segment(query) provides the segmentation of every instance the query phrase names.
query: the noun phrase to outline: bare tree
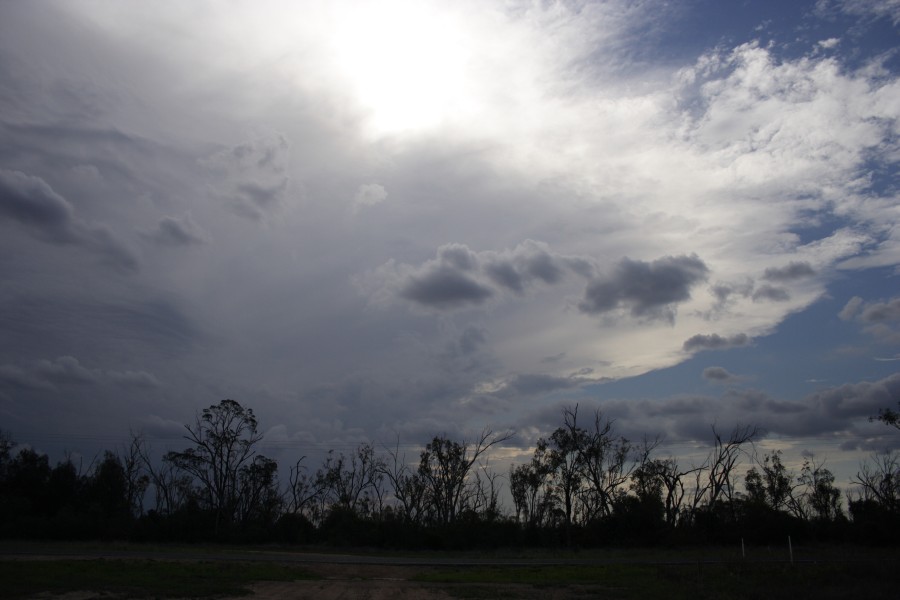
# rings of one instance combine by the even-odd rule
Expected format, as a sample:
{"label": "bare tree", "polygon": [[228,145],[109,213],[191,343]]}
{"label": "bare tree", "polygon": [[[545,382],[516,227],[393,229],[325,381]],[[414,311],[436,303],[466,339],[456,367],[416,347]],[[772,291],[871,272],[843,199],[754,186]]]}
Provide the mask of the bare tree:
{"label": "bare tree", "polygon": [[297,460],[294,466],[290,468],[287,509],[291,513],[303,514],[313,522],[318,519],[311,509],[315,506],[316,501],[322,494],[322,490],[317,484],[317,478],[313,475],[308,473],[306,467],[302,464],[306,457],[304,456]]}
{"label": "bare tree", "polygon": [[150,477],[145,468],[145,462],[142,458],[141,449],[144,443],[143,436],[140,432],[130,431],[129,445],[120,452],[119,459],[123,467],[126,483],[126,497],[133,516],[141,516],[143,512],[143,500],[150,481]]}
{"label": "bare tree", "polygon": [[177,469],[173,464],[164,461],[160,464],[155,463],[152,457],[152,450],[142,434],[132,432],[129,451],[136,454],[154,490],[154,503],[155,509],[159,514],[168,515],[173,513],[182,507],[193,493],[193,479],[190,475],[179,473]]}
{"label": "bare tree", "polygon": [[860,487],[862,498],[873,500],[889,512],[900,513],[900,453],[894,451],[874,455],[866,462],[861,465],[860,470],[852,481]]}
{"label": "bare tree", "polygon": [[751,441],[759,434],[756,427],[736,425],[727,439],[722,437],[713,424],[714,447],[708,459],[707,505],[710,510],[714,510],[719,502],[724,500],[729,502],[733,501],[735,492],[734,469],[743,451],[742,445]]}
{"label": "bare tree", "polygon": [[393,496],[400,505],[403,517],[406,522],[412,524],[421,524],[424,512],[425,487],[423,479],[408,466],[405,455],[400,454],[399,436],[394,449],[386,449],[389,458],[380,462],[381,473],[388,481],[393,491]]}

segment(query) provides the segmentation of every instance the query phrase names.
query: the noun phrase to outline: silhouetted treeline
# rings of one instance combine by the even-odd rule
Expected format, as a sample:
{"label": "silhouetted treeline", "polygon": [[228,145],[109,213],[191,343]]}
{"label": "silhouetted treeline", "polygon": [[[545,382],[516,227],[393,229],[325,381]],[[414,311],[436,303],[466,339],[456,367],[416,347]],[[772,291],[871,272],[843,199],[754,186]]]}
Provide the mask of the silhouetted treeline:
{"label": "silhouetted treeline", "polygon": [[[314,471],[300,458],[291,467],[286,481],[280,481],[278,463],[256,451],[261,439],[253,411],[230,399],[203,410],[186,429],[187,448],[157,457],[141,434],[133,434],[127,447],[105,452],[86,467],[67,458],[52,467],[48,458],[0,433],[0,538],[125,539],[140,541],[209,541],[268,542],[366,547],[454,549],[517,546],[579,547],[693,543],[782,542],[788,534],[795,540],[895,543],[900,533],[900,462],[897,454],[876,455],[860,469],[848,493],[836,488],[832,472],[814,458],[806,459],[798,474],[785,467],[779,450],[759,457],[752,449],[757,429],[739,425],[726,435],[711,428],[711,449],[703,460],[685,465],[677,457],[660,455],[657,440],[634,443],[617,434],[613,423],[597,411],[583,424],[576,407],[565,409],[561,425],[536,443],[529,460],[510,466],[506,474],[490,470],[486,462],[489,451],[512,436],[486,429],[473,441],[455,441],[438,434],[411,461],[400,452],[401,444],[381,450],[364,443],[349,454],[330,452]],[[511,497],[512,506],[504,507],[503,497]]]}

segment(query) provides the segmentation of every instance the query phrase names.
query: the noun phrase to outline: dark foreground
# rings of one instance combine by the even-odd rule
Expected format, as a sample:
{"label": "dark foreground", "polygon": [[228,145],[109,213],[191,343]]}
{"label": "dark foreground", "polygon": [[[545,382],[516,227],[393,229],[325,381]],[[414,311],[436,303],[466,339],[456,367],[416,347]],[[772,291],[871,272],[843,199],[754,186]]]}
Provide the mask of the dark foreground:
{"label": "dark foreground", "polygon": [[285,598],[427,600],[443,598],[506,598],[510,599],[601,598],[780,599],[895,598],[900,550],[847,547],[795,548],[792,563],[787,548],[751,548],[745,554],[730,548],[697,548],[667,551],[613,550],[601,552],[552,554],[521,554],[513,551],[493,554],[422,554],[408,555],[307,553],[268,548],[260,549],[225,547],[148,547],[131,545],[2,543],[0,547],[0,598],[61,598],[65,600],[155,598]]}

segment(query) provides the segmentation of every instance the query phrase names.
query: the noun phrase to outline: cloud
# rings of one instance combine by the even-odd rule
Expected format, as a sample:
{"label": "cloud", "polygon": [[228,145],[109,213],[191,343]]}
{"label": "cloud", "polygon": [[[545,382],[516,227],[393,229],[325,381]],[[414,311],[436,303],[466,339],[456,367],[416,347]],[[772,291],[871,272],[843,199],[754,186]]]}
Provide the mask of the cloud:
{"label": "cloud", "polygon": [[703,370],[702,376],[705,380],[718,383],[727,383],[736,381],[740,379],[738,376],[734,375],[722,367],[712,366],[714,367],[708,367]]}
{"label": "cloud", "polygon": [[131,271],[138,269],[138,261],[133,252],[106,227],[87,223],[76,217],[74,207],[41,178],[16,171],[0,169],[0,215],[23,225],[38,239],[57,245],[76,245],[96,253],[104,261],[116,267]]}
{"label": "cloud", "polygon": [[875,323],[900,320],[900,297],[889,300],[889,302],[868,304],[864,307],[859,318],[866,323]]}
{"label": "cloud", "polygon": [[362,289],[388,303],[392,295],[431,309],[446,310],[479,305],[506,292],[519,296],[538,283],[550,286],[559,284],[568,272],[582,274],[591,268],[586,258],[554,254],[545,243],[527,240],[510,250],[474,252],[465,244],[446,244],[437,249],[435,258],[417,267],[389,262],[356,280]]}
{"label": "cloud", "polygon": [[857,296],[855,296],[849,300],[838,315],[840,319],[845,321],[853,319],[857,315],[858,315],[861,309],[864,304],[864,300]]}
{"label": "cloud", "polygon": [[862,324],[864,332],[870,335],[881,343],[890,344],[900,342],[900,297],[881,302],[865,302],[861,297],[852,297],[838,314],[841,319],[847,321],[854,321]]}
{"label": "cloud", "polygon": [[425,306],[442,309],[462,307],[467,304],[481,304],[493,295],[493,291],[450,265],[439,264],[419,274],[411,276],[399,292],[399,296]]}
{"label": "cloud", "polygon": [[746,334],[740,333],[728,337],[724,337],[718,334],[698,334],[693,336],[684,342],[682,347],[684,351],[715,350],[726,349],[734,347],[741,347],[750,344],[750,339]]}
{"label": "cloud", "polygon": [[531,240],[527,240],[512,250],[499,253],[485,253],[485,272],[493,283],[521,295],[527,286],[535,280],[551,285],[559,282],[563,277],[567,267],[577,272],[578,260],[574,257],[560,257],[552,254],[547,245]]}
{"label": "cloud", "polygon": [[46,359],[36,360],[31,366],[24,368],[13,365],[0,365],[0,381],[6,385],[25,389],[46,390],[54,390],[76,386],[96,386],[109,383],[128,388],[139,389],[151,389],[160,387],[161,383],[156,377],[145,371],[124,371],[93,369],[83,366],[79,360],[69,355],[50,360]]}
{"label": "cloud", "polygon": [[386,189],[382,185],[375,183],[366,184],[360,185],[353,199],[352,210],[355,213],[367,207],[375,206],[383,202],[388,196]]}
{"label": "cloud", "polygon": [[58,194],[41,178],[27,175],[19,171],[0,170],[0,213],[31,228],[39,236],[54,243],[73,243],[77,237],[74,222],[74,210],[70,203]]}
{"label": "cloud", "polygon": [[791,299],[790,295],[786,289],[765,284],[754,290],[752,297],[753,302],[762,302],[766,301],[777,302],[786,302]]}
{"label": "cloud", "polygon": [[670,320],[674,318],[674,305],[690,299],[690,291],[693,286],[705,280],[709,270],[703,261],[695,255],[666,256],[651,262],[647,262],[625,258],[606,277],[598,277],[589,282],[583,300],[579,304],[580,311],[590,314],[601,314],[621,307],[629,309],[632,316],[662,318]]}
{"label": "cloud", "polygon": [[287,171],[290,155],[290,142],[285,134],[275,133],[218,150],[200,161],[214,176],[209,186],[212,194],[228,204],[236,215],[259,221],[285,202],[291,181]]}
{"label": "cloud", "polygon": [[99,381],[96,374],[80,365],[79,361],[71,356],[62,356],[53,361],[46,360],[42,360],[38,362],[34,371],[37,376],[42,379],[54,384],[66,385],[73,384],[95,384]]}
{"label": "cloud", "polygon": [[765,280],[780,282],[788,282],[813,276],[817,273],[808,262],[790,262],[787,266],[779,268],[767,268],[762,278]]}
{"label": "cloud", "polygon": [[149,389],[154,389],[162,386],[161,382],[153,375],[145,371],[125,371],[121,372],[115,371],[106,371],[105,374],[112,382],[120,386],[128,388]]}
{"label": "cloud", "polygon": [[178,218],[167,216],[161,218],[156,228],[144,234],[147,239],[161,246],[177,247],[208,243],[209,237],[192,219],[187,213],[184,217]]}
{"label": "cloud", "polygon": [[900,23],[900,3],[896,0],[817,0],[815,8],[819,14],[827,15],[838,11],[867,20],[876,20],[882,18],[888,18],[895,27]]}

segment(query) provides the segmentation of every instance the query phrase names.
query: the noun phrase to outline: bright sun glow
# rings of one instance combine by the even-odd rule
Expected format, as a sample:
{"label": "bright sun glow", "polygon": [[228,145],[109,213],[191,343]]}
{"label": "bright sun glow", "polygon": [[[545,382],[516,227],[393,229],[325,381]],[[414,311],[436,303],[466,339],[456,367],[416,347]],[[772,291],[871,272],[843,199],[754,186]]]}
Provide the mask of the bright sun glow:
{"label": "bright sun glow", "polygon": [[469,59],[466,40],[456,19],[430,11],[421,3],[377,3],[341,16],[335,41],[339,67],[351,85],[358,101],[369,114],[369,124],[376,135],[417,131],[437,126],[451,117],[469,109],[466,86],[466,64]]}

